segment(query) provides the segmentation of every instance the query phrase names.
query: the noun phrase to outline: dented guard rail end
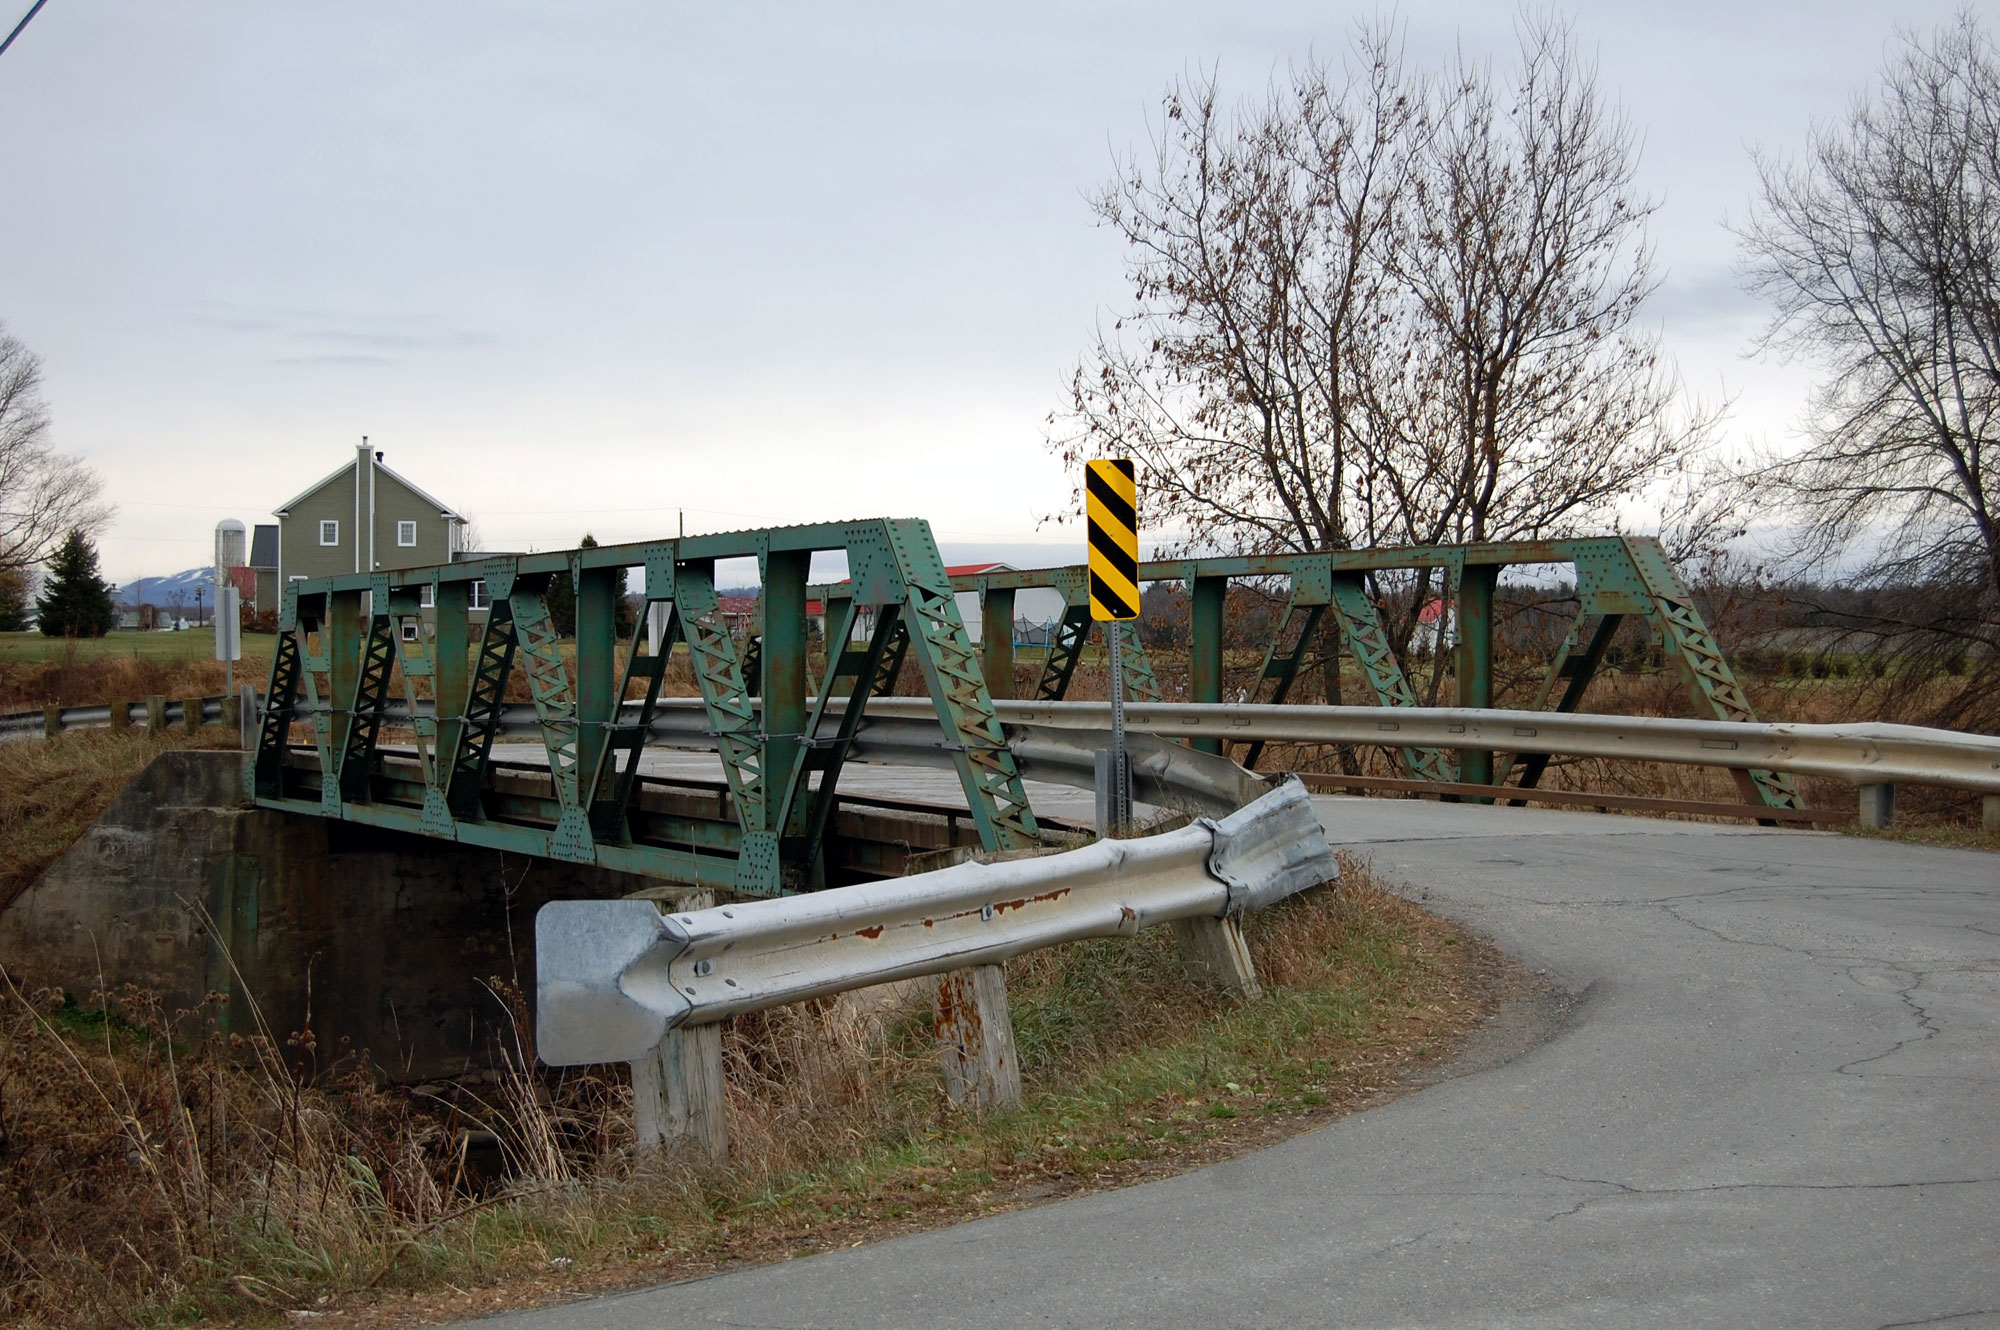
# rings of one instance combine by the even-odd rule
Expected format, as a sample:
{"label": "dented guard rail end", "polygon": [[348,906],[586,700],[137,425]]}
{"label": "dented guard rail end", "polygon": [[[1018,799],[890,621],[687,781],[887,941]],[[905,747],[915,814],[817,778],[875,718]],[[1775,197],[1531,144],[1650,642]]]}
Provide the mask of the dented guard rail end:
{"label": "dented guard rail end", "polygon": [[537,915],[537,1047],[542,1060],[554,1066],[636,1060],[656,1046],[668,1030],[852,989],[999,962],[1025,952],[1086,937],[1130,936],[1155,923],[1257,910],[1337,875],[1336,865],[1305,787],[1292,779],[1228,816],[1133,840],[1101,840],[1081,849],[985,863],[970,862],[927,874],[665,915],[649,900],[565,901],[546,904]]}

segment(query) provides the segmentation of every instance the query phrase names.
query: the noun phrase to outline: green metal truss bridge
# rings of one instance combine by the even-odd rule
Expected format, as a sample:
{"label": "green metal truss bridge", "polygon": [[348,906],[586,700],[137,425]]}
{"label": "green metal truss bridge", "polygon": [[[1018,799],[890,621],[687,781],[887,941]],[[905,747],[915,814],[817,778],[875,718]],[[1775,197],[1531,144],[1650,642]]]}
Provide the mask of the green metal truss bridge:
{"label": "green metal truss bridge", "polygon": [[[1065,697],[1092,627],[1082,567],[947,576],[927,522],[875,519],[707,535],[292,582],[287,586],[258,744],[246,778],[257,805],[751,896],[813,890],[838,881],[838,784],[871,699],[888,694],[913,660],[935,712],[937,745],[951,755],[980,844],[993,851],[1037,846],[1042,838],[993,701],[1013,696],[1013,609],[1019,589],[1053,586],[1067,606],[1035,691],[1041,701]],[[1223,702],[1223,607],[1231,578],[1285,579],[1290,591],[1249,701],[1284,702],[1328,613],[1381,706],[1414,707],[1417,695],[1392,649],[1368,578],[1397,570],[1439,570],[1460,618],[1454,666],[1460,707],[1492,706],[1493,590],[1508,565],[1570,565],[1581,611],[1548,667],[1535,707],[1574,712],[1620,623],[1639,617],[1681,673],[1700,716],[1754,721],[1747,699],[1656,541],[1606,538],[1167,561],[1141,564],[1141,582],[1182,582],[1191,595],[1191,701]],[[641,796],[640,761],[653,731],[669,660],[684,646],[725,782],[712,798]],[[1402,748],[1399,763],[1412,779],[1501,786],[1511,774],[1489,751]],[[517,662],[532,702],[547,768],[527,771],[493,756]],[[757,623],[739,638],[723,617],[714,574],[718,560],[756,558],[762,589]],[[1133,625],[1113,626],[1126,634],[1128,694],[1136,701],[1160,700],[1159,682]],[[1782,773],[1738,772],[1747,800],[1769,808],[1797,808],[1798,792]],[[562,648],[550,619],[546,593],[557,577],[570,579],[577,607],[573,656]],[[643,569],[645,612],[621,635],[616,602],[630,568]],[[810,558],[822,550],[844,553],[851,576],[839,585],[808,586]],[[826,662],[814,677],[808,606],[824,601]],[[979,596],[983,643],[971,644],[955,596]],[[1533,786],[1548,759],[1526,754],[1513,774],[1516,787]],[[381,741],[390,727],[412,736],[393,753]],[[650,650],[647,622],[663,615],[666,629]],[[472,607],[476,582],[490,601],[483,615]]]}

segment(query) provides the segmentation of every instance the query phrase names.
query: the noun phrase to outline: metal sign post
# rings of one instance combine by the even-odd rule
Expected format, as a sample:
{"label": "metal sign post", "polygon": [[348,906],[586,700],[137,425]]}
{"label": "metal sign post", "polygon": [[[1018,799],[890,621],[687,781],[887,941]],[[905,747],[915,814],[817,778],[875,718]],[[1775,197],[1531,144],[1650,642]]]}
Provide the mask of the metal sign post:
{"label": "metal sign post", "polygon": [[225,663],[225,694],[234,696],[233,664],[241,655],[240,620],[240,592],[232,585],[218,590],[218,602],[214,634],[216,658]]}
{"label": "metal sign post", "polygon": [[235,584],[232,570],[247,564],[247,528],[237,519],[222,519],[215,528],[213,571],[215,594],[214,642],[215,658],[225,663],[225,694],[234,695],[233,662],[240,657],[240,595]]}
{"label": "metal sign post", "polygon": [[1126,623],[1138,620],[1139,606],[1135,468],[1129,459],[1089,461],[1086,466],[1086,509],[1089,543],[1089,594],[1092,619],[1104,624],[1109,647],[1113,745],[1106,773],[1100,777],[1100,794],[1106,806],[1102,820],[1105,835],[1124,835],[1131,826],[1132,790],[1125,736],[1123,660]]}

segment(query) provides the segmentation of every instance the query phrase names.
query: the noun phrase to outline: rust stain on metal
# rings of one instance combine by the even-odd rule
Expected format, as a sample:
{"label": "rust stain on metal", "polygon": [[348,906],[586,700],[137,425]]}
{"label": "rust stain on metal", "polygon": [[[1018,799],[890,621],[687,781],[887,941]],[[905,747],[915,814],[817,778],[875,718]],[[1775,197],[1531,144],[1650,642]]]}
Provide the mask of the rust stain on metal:
{"label": "rust stain on metal", "polygon": [[878,924],[856,930],[856,936],[872,939],[878,938],[883,934],[884,926]]}
{"label": "rust stain on metal", "polygon": [[1023,909],[1030,905],[1055,902],[1070,894],[1072,889],[1065,887],[1047,893],[1005,901],[994,902],[993,908],[996,915],[1002,914],[1011,909]]}

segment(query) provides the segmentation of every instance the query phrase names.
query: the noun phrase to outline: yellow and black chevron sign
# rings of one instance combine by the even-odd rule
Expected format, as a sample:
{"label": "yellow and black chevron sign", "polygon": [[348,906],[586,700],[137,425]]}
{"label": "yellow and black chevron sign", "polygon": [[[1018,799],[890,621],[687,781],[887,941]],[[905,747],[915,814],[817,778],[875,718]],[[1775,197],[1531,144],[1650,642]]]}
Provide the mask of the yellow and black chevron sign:
{"label": "yellow and black chevron sign", "polygon": [[1092,619],[1099,621],[1125,621],[1139,618],[1138,560],[1135,469],[1130,459],[1088,461],[1086,469],[1086,505],[1089,541],[1089,585]]}

